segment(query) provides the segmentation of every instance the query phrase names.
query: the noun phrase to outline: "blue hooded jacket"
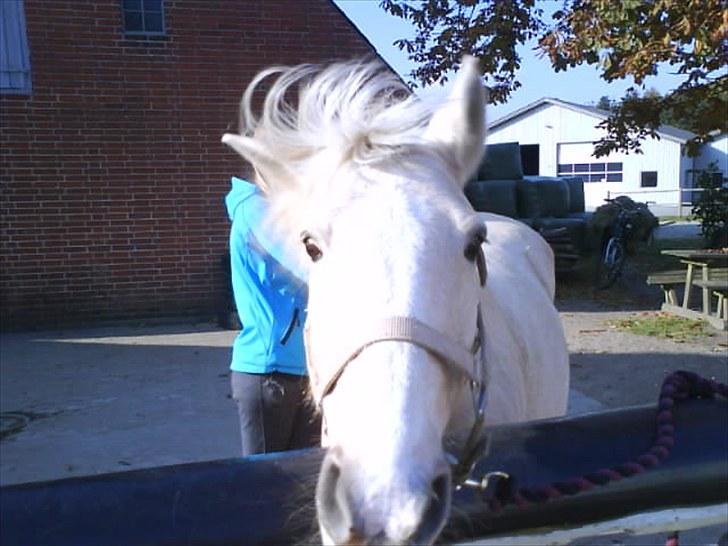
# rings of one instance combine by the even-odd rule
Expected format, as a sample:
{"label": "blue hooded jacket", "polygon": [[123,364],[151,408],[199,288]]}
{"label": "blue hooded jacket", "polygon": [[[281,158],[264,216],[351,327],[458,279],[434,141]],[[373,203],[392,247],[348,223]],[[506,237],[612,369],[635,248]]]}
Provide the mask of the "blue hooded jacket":
{"label": "blue hooded jacket", "polygon": [[265,225],[267,201],[258,188],[252,183],[232,177],[232,189],[225,199],[227,211],[232,223],[230,235],[231,274],[235,301],[243,328],[233,343],[231,370],[248,373],[266,373],[277,372],[299,375],[306,375],[305,355],[302,332],[305,316],[307,286],[295,277],[286,266],[280,243]]}

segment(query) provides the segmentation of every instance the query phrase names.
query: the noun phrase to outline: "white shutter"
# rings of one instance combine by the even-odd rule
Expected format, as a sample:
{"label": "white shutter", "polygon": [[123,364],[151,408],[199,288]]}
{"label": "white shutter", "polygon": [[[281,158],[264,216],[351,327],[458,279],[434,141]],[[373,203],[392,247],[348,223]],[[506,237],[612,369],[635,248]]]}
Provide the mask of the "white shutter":
{"label": "white shutter", "polygon": [[0,93],[7,94],[31,94],[31,78],[30,61],[23,4],[23,0],[0,0]]}

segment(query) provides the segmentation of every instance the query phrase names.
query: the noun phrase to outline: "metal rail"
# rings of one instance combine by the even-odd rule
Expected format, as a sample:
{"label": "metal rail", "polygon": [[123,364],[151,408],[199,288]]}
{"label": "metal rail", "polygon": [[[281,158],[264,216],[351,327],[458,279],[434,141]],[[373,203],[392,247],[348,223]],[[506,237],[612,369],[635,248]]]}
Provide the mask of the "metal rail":
{"label": "metal rail", "polygon": [[[199,545],[244,544],[251,546],[315,543],[313,500],[315,478],[323,452],[316,449],[283,454],[181,465],[0,488],[0,541],[4,546],[56,544],[95,545],[180,544]],[[728,403],[722,400],[696,400],[680,403],[676,409],[675,444],[668,459],[650,471],[576,495],[525,508],[509,507],[494,513],[480,493],[466,488],[455,493],[453,515],[443,537],[447,542],[466,541],[541,528],[572,528],[626,517],[631,514],[723,504],[728,486]],[[563,480],[633,459],[653,441],[656,410],[652,405],[567,418],[491,428],[489,453],[476,465],[476,476],[500,470],[515,478],[517,487],[531,487]]]}

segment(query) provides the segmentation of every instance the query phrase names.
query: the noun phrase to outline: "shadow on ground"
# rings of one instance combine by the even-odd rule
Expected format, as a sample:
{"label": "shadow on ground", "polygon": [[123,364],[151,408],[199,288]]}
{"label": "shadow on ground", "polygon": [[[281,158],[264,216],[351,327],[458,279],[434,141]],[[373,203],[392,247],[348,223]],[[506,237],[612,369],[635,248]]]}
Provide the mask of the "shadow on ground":
{"label": "shadow on ground", "polygon": [[615,407],[657,403],[660,387],[664,379],[673,372],[680,370],[692,371],[704,377],[714,379],[723,383],[728,383],[728,369],[725,353],[709,354],[653,352],[637,352],[633,353],[574,353],[570,355],[572,387],[610,408]]}
{"label": "shadow on ground", "polygon": [[62,333],[10,334],[3,336],[0,366],[0,409],[2,417],[0,484],[42,480],[235,456],[239,454],[239,433],[234,405],[230,399],[229,372],[230,343],[234,332],[212,330],[183,334],[184,329],[174,327],[165,336],[159,329],[146,336],[141,330],[127,329],[113,337],[107,337],[108,331],[81,331],[82,337]]}

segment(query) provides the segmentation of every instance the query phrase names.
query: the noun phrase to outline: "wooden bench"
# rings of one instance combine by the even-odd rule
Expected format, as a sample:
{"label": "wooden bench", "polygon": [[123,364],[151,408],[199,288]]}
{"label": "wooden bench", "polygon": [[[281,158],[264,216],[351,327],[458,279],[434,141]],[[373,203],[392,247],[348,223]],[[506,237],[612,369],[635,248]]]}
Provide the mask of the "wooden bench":
{"label": "wooden bench", "polygon": [[[679,285],[685,286],[686,278],[686,269],[668,270],[654,273],[648,276],[646,282],[651,285],[658,285],[662,288],[665,299],[665,303],[678,305],[675,287]],[[728,278],[728,268],[716,268],[711,270],[711,279],[706,281],[702,279],[696,278],[692,279],[692,284],[718,292],[723,288],[724,292]]]}
{"label": "wooden bench", "polygon": [[719,279],[718,277],[713,279],[706,280],[700,279],[695,279],[693,282],[695,285],[713,290],[721,290],[725,291],[728,290],[728,278]]}
{"label": "wooden bench", "polygon": [[677,295],[675,289],[676,286],[685,284],[686,276],[686,272],[685,268],[680,270],[670,270],[654,273],[648,276],[646,282],[651,285],[659,285],[664,294],[665,303],[674,305],[678,305]]}
{"label": "wooden bench", "polygon": [[[728,277],[724,277],[722,278],[713,278],[708,280],[698,279],[693,280],[693,284],[709,290],[714,295],[718,297],[716,314],[718,318],[728,319]],[[716,270],[719,272],[723,270]]]}
{"label": "wooden bench", "polygon": [[[664,311],[688,318],[705,320],[719,330],[728,330],[728,267],[708,267],[708,263],[700,263],[681,260],[687,267],[681,270],[672,270],[653,273],[646,278],[648,284],[661,286],[664,293],[664,301],[660,309]],[[694,286],[702,291],[702,311],[690,309],[691,290]],[[684,286],[682,305],[678,301],[676,291],[678,285]],[[715,294],[718,298],[717,312],[712,313],[711,296]],[[696,276],[695,266],[699,267],[699,271]]]}

